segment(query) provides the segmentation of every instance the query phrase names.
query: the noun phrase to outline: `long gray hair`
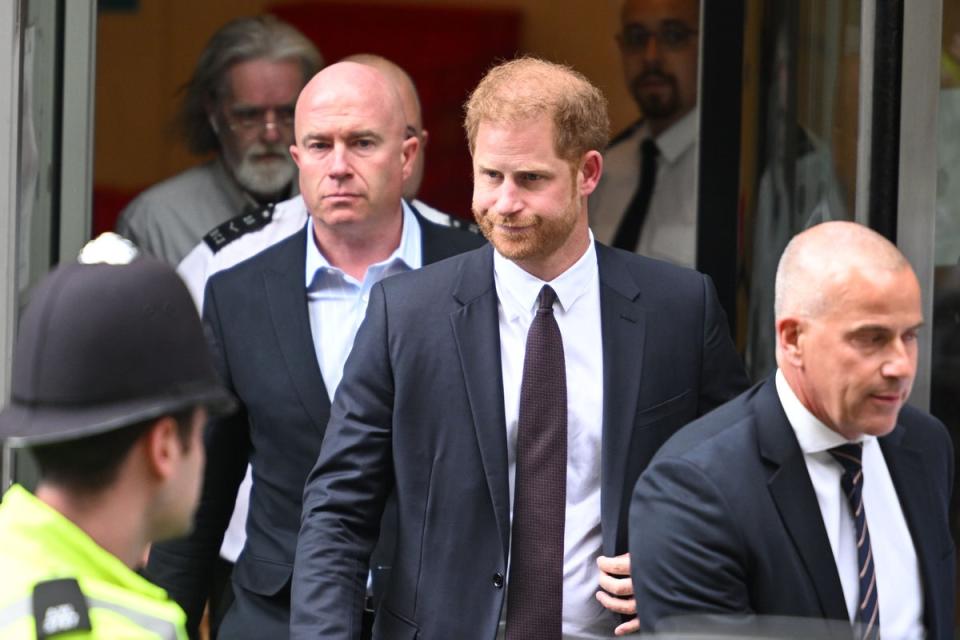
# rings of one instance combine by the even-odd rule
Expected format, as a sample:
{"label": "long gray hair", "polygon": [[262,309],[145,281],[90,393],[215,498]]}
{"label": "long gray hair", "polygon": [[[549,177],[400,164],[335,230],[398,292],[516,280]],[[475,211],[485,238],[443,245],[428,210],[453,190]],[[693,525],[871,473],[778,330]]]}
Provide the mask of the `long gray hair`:
{"label": "long gray hair", "polygon": [[201,55],[192,77],[181,89],[184,95],[176,122],[191,152],[201,155],[219,149],[219,142],[207,115],[208,104],[217,104],[224,95],[227,71],[235,64],[251,60],[264,59],[271,61],[296,60],[302,66],[304,84],[323,66],[323,58],[312,42],[292,26],[270,15],[234,19],[217,31],[211,38]]}

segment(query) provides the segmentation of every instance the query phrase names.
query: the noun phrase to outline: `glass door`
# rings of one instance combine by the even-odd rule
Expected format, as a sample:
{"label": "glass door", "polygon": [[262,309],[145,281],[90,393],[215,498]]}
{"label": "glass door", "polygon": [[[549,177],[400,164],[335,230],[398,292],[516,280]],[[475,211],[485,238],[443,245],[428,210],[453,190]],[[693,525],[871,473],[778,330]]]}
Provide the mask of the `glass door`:
{"label": "glass door", "polygon": [[[23,0],[2,3],[0,11],[0,40],[12,43],[0,57],[0,95],[0,122],[10,123],[10,128],[0,132],[2,148],[2,185],[7,201],[0,218],[5,246],[0,265],[3,299],[0,320],[0,384],[4,398],[8,395],[13,343],[19,314],[28,299],[29,289],[61,259],[75,257],[89,235],[91,202],[93,66],[96,10],[94,0]],[[34,475],[26,458],[6,448],[0,462],[1,488],[6,488],[13,478],[30,484]]]}

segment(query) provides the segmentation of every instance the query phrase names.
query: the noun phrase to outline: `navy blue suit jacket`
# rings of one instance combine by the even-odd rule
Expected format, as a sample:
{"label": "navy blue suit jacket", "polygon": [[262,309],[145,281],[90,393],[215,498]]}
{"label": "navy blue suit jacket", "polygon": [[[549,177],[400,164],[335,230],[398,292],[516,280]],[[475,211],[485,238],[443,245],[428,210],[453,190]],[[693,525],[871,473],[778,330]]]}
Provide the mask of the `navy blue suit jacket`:
{"label": "navy blue suit jacket", "polygon": [[[783,410],[772,377],[726,405],[682,429],[663,447],[637,484],[630,512],[630,545],[633,578],[642,626],[649,631],[677,621],[669,618],[702,614],[735,615],[723,624],[758,624],[754,615],[849,620],[843,592],[816,497],[799,444]],[[879,441],[910,530],[920,566],[925,604],[924,622],[930,638],[953,638],[954,548],[948,524],[949,503],[953,477],[952,443],[940,421],[911,407],[903,407],[895,429]]]}
{"label": "navy blue suit jacket", "polygon": [[[246,529],[247,542],[234,568],[233,578],[238,604],[225,615],[224,628],[232,629],[232,637],[283,637],[288,629],[289,588],[300,521],[303,484],[317,457],[330,414],[330,403],[315,354],[304,282],[306,241],[303,229],[231,269],[212,275],[205,292],[204,323],[216,367],[228,387],[240,400],[240,411],[230,417],[211,421],[205,434],[207,457],[203,490],[193,533],[186,539],[155,545],[149,557],[148,576],[166,589],[188,614],[188,628],[195,629],[202,613],[212,572],[248,461],[252,464],[253,486]],[[417,215],[421,230],[423,264],[429,264],[483,244],[482,237],[466,231],[439,226]]]}
{"label": "navy blue suit jacket", "polygon": [[[395,487],[398,507],[397,547],[386,597],[375,619],[374,638],[446,638],[491,640],[495,636],[503,602],[510,529],[507,452],[497,301],[493,272],[493,249],[488,246],[427,268],[384,281],[375,288],[336,397],[321,455],[305,486],[303,523],[299,538],[293,585],[291,627],[294,638],[358,638],[367,559],[373,548],[384,500]],[[597,244],[605,389],[603,393],[601,520],[604,555],[626,553],[627,510],[632,486],[660,445],[682,425],[735,396],[747,383],[710,280],[702,274]]]}

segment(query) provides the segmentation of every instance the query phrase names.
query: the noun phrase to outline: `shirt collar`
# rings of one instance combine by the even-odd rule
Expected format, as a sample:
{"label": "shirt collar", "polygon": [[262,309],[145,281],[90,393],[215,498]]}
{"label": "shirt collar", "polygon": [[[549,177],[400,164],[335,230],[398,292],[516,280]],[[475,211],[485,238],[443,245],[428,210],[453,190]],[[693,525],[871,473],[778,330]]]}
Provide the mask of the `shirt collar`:
{"label": "shirt collar", "polygon": [[[402,201],[402,228],[400,242],[392,254],[382,261],[370,266],[367,271],[368,275],[376,267],[384,267],[398,263],[411,270],[420,268],[422,264],[422,241],[420,225],[406,201]],[[340,269],[331,265],[327,259],[318,249],[313,236],[312,218],[308,214],[306,226],[306,250],[305,285],[309,290],[318,272],[331,271],[342,273]]]}
{"label": "shirt collar", "polygon": [[[698,118],[699,109],[695,107],[689,112],[657,137],[655,141],[660,155],[668,164],[672,164],[691,147],[695,144],[697,138]],[[649,127],[644,123],[640,137],[641,141],[650,136]]]}
{"label": "shirt collar", "polygon": [[568,312],[571,308],[590,288],[592,284],[598,281],[598,270],[595,245],[592,231],[590,231],[588,247],[582,256],[569,268],[550,282],[546,282],[528,273],[511,260],[494,251],[494,275],[499,300],[508,319],[513,320],[522,317],[529,317],[533,314],[537,304],[537,299],[544,284],[548,284],[556,291],[559,308],[562,312]]}
{"label": "shirt collar", "polygon": [[[835,431],[831,429],[816,417],[803,405],[787,381],[782,371],[778,368],[775,377],[776,389],[782,406],[789,422],[794,431],[801,449],[804,454],[823,452],[838,446],[851,443],[847,439]],[[865,442],[875,437],[866,435],[859,440]]]}

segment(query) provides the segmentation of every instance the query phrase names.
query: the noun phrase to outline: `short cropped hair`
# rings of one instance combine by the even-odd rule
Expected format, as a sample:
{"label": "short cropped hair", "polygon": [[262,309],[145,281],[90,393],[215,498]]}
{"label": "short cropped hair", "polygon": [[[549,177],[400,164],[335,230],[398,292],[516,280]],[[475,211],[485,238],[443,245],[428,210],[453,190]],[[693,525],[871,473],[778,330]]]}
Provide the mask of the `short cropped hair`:
{"label": "short cropped hair", "polygon": [[553,118],[555,134],[554,145],[557,156],[571,162],[576,162],[589,150],[602,151],[607,145],[609,134],[609,122],[606,97],[584,76],[570,67],[531,57],[523,57],[499,65],[488,71],[471,95],[465,106],[465,125],[470,151],[474,152],[479,125],[482,121],[510,124],[518,123],[546,114]]}
{"label": "short cropped hair", "polygon": [[190,150],[197,155],[219,150],[219,140],[209,121],[206,108],[211,102],[217,103],[224,97],[227,73],[232,66],[243,62],[262,59],[275,62],[289,60],[297,61],[302,68],[304,85],[323,65],[323,58],[313,43],[295,28],[271,15],[234,19],[222,27],[213,35],[202,53],[192,76],[182,88],[184,98],[176,121]]}
{"label": "short cropped hair", "polygon": [[793,237],[784,250],[779,261],[775,279],[774,298],[774,315],[777,320],[788,315],[815,317],[827,310],[832,301],[826,297],[825,282],[854,268],[866,271],[897,271],[911,268],[909,261],[894,244],[877,232],[863,225],[847,221],[828,221],[816,225]]}
{"label": "short cropped hair", "polygon": [[[38,465],[42,482],[68,488],[77,493],[94,493],[105,489],[115,481],[121,465],[138,440],[158,421],[158,417],[92,436],[70,441],[32,447],[31,451]],[[191,442],[194,407],[170,415],[177,423],[177,434],[184,453],[190,449]]]}

